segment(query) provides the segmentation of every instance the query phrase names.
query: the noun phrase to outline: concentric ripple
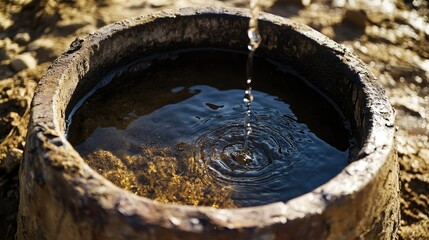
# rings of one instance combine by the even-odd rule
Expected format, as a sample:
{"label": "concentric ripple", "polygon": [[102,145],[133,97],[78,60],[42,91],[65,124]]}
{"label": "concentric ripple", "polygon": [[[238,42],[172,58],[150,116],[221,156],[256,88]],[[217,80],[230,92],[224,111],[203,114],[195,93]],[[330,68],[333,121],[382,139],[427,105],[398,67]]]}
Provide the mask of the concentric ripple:
{"label": "concentric ripple", "polygon": [[249,139],[249,151],[244,148],[244,135],[241,115],[237,115],[237,119],[233,119],[226,123],[220,124],[214,124],[214,128],[204,132],[199,136],[196,142],[196,158],[201,160],[209,166],[209,173],[214,177],[227,183],[233,178],[235,182],[240,183],[252,182],[260,177],[259,173],[266,171],[276,163],[280,161],[286,173],[291,164],[290,160],[292,153],[296,151],[298,144],[293,133],[302,131],[297,124],[291,121],[291,118],[281,117],[276,111],[272,114],[254,115],[257,119],[252,121],[253,131]]}
{"label": "concentric ripple", "polygon": [[[245,107],[241,105],[239,97],[241,91],[237,90],[222,91],[208,86],[196,86],[200,93],[192,98],[197,101],[189,105],[193,105],[200,101],[215,101],[219,99],[228,99],[230,103],[220,110],[205,113],[205,118],[192,124],[193,140],[195,158],[205,165],[207,173],[212,180],[220,184],[233,187],[235,191],[232,198],[242,206],[260,205],[268,197],[272,200],[282,201],[291,192],[292,184],[298,178],[295,174],[311,167],[309,163],[317,163],[312,157],[318,157],[335,152],[333,148],[316,137],[305,124],[299,123],[287,104],[274,97],[258,91],[254,92],[255,99],[263,99],[262,103],[257,101],[253,104],[252,123],[253,132],[249,139],[249,152],[245,152],[244,145],[245,132],[243,128],[243,119]],[[246,159],[246,155],[250,155],[250,161]],[[187,113],[191,110],[182,109]],[[216,99],[209,98],[216,95]]]}
{"label": "concentric ripple", "polygon": [[[205,51],[181,53],[176,57],[153,61],[140,73],[136,72],[118,79],[88,98],[76,112],[69,133],[69,139],[82,155],[96,157],[95,152],[105,151],[102,156],[109,156],[120,164],[122,171],[132,171],[128,178],[133,189],[146,189],[142,195],[165,201],[177,201],[183,204],[198,204],[223,207],[217,198],[224,195],[237,206],[254,206],[279,201],[285,201],[305,193],[324,183],[341,171],[347,165],[348,151],[348,136],[341,117],[332,105],[297,77],[267,62],[255,59],[254,84],[251,120],[252,132],[248,141],[248,152],[244,146],[245,135],[244,122],[246,107],[242,100],[244,72],[246,55]],[[163,189],[172,189],[179,194],[193,193],[194,199],[184,196],[170,196],[162,191],[148,190],[148,181]],[[190,189],[179,190],[181,186],[171,185],[175,180],[177,184],[184,182]],[[151,181],[147,176],[157,176],[158,171],[164,177]],[[114,180],[123,173],[109,172],[109,176],[116,176]],[[162,198],[152,194],[166,194]],[[158,167],[166,167],[166,169],[154,169]],[[93,164],[98,167],[104,164]]]}

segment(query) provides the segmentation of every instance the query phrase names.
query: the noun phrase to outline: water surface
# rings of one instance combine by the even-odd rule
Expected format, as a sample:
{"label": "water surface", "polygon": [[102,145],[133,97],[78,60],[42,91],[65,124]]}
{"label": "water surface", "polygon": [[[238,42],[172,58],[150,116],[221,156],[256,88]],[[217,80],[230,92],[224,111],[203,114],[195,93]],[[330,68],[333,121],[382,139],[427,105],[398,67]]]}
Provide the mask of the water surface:
{"label": "water surface", "polygon": [[[250,160],[244,160],[238,152],[243,148],[245,133],[242,128],[247,106],[243,102],[243,90],[246,85],[246,54],[205,50],[151,56],[139,61],[106,86],[98,90],[83,103],[73,115],[67,138],[91,166],[116,184],[140,195],[166,202],[191,205],[204,205],[218,207],[239,207],[260,205],[278,201],[285,201],[310,191],[326,182],[340,172],[348,164],[349,133],[343,118],[328,101],[301,79],[283,68],[262,59],[256,58],[253,72],[252,93],[256,101],[252,102],[251,134],[248,140],[251,156]],[[145,66],[142,70],[135,66]]]}

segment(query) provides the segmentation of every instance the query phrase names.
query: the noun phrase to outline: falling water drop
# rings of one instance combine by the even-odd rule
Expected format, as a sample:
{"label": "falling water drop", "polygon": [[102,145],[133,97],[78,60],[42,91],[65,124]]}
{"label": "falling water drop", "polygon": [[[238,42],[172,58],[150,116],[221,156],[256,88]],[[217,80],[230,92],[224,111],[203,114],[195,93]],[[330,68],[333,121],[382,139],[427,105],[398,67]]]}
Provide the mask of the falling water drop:
{"label": "falling water drop", "polygon": [[251,160],[251,149],[249,149],[249,139],[252,132],[251,119],[251,104],[254,99],[252,92],[252,87],[251,85],[252,81],[253,65],[254,53],[261,43],[262,39],[259,33],[258,24],[259,7],[257,0],[250,0],[251,18],[249,22],[248,36],[249,40],[248,48],[249,50],[246,69],[247,75],[247,86],[243,100],[246,106],[246,113],[244,121],[245,133],[244,148],[243,154],[245,155],[245,159],[248,164]]}

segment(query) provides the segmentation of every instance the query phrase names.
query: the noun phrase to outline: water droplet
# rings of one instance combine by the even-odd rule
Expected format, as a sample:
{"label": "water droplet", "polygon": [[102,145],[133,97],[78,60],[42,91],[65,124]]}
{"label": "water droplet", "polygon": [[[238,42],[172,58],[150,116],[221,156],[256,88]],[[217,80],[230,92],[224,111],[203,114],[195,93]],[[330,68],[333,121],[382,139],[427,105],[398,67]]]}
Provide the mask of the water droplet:
{"label": "water droplet", "polygon": [[248,37],[250,41],[248,47],[249,50],[251,51],[255,51],[259,46],[262,40],[257,28],[258,27],[250,27],[248,31]]}
{"label": "water droplet", "polygon": [[253,95],[246,93],[243,99],[243,101],[247,103],[248,102],[252,102],[253,100]]}

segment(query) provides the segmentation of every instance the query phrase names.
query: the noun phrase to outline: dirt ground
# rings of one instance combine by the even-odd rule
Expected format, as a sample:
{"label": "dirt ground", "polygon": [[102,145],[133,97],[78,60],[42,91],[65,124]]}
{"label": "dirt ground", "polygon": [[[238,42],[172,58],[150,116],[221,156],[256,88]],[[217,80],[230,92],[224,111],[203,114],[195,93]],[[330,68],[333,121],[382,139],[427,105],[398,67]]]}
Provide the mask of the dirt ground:
{"label": "dirt ground", "polygon": [[[308,25],[353,50],[370,68],[376,75],[384,86],[397,115],[397,147],[401,171],[401,211],[402,219],[399,231],[399,239],[429,239],[429,44],[429,2],[425,0],[277,0],[259,0],[264,11],[274,13]],[[115,21],[167,8],[176,8],[194,6],[215,6],[248,7],[248,0],[145,0],[67,0],[63,1],[47,0],[0,0],[0,239],[13,239],[16,228],[16,216],[18,205],[18,166],[23,154],[30,103],[38,80],[53,60],[66,50],[75,37],[88,34],[105,25]]]}

